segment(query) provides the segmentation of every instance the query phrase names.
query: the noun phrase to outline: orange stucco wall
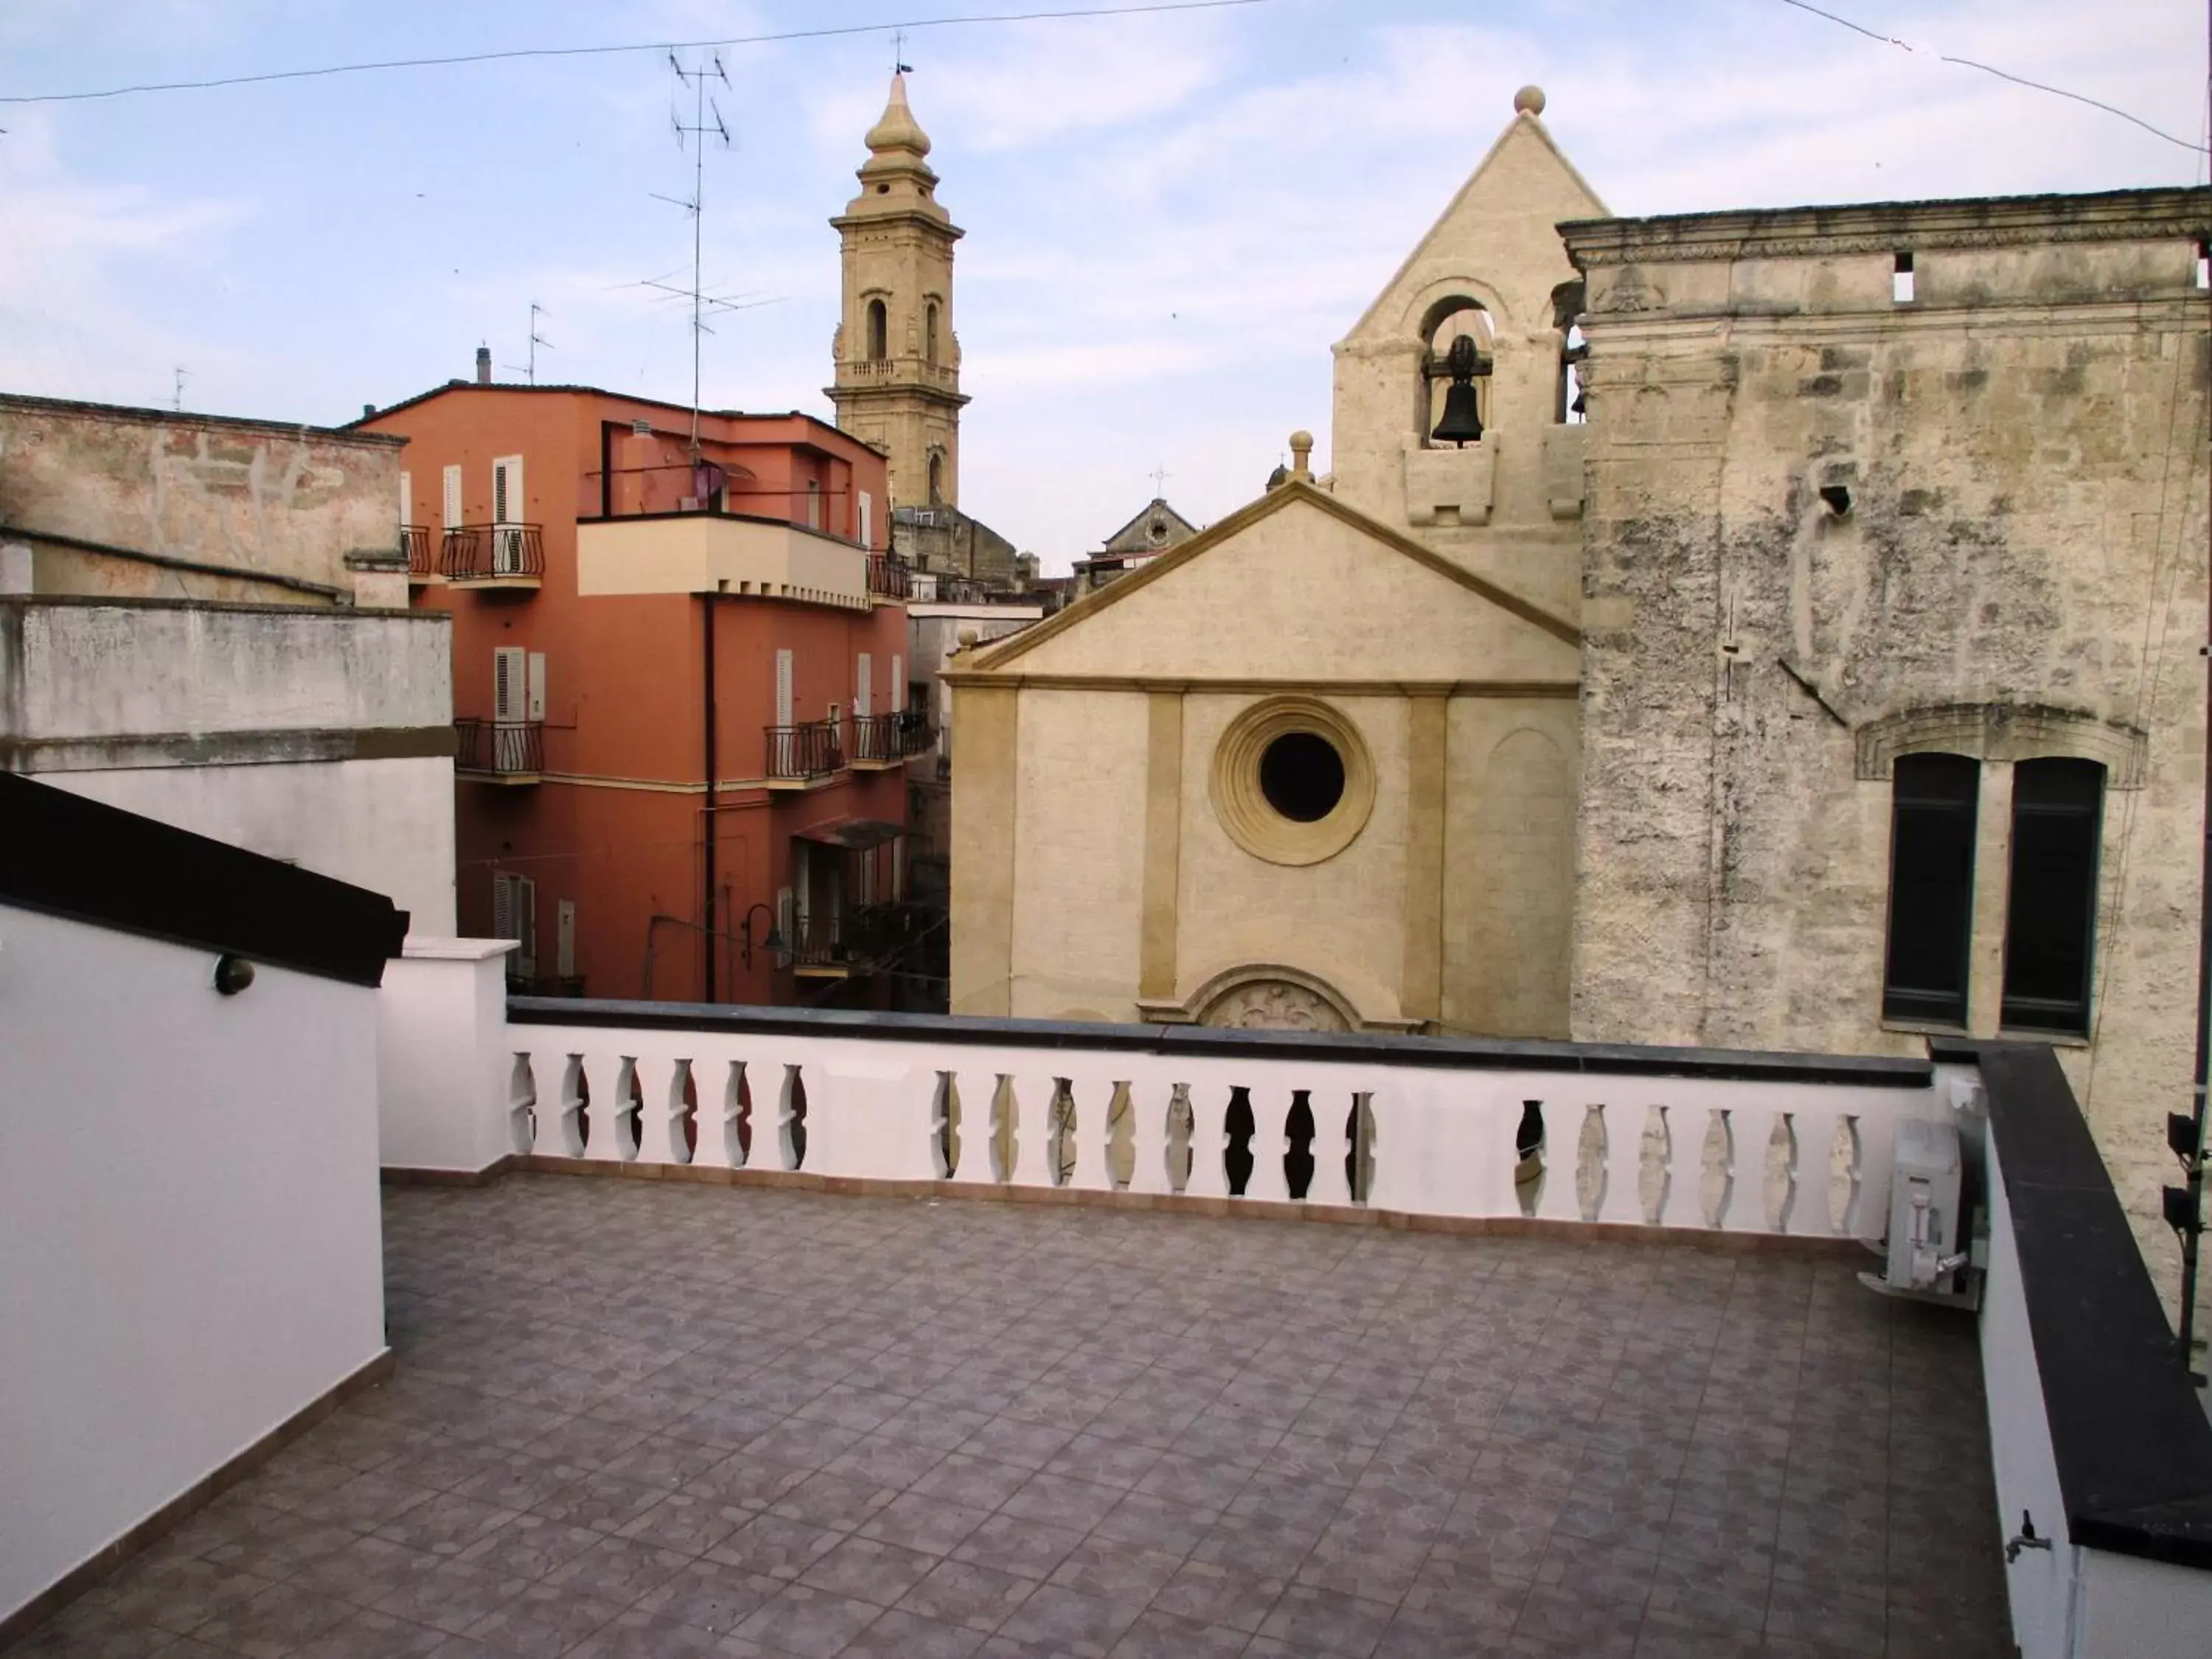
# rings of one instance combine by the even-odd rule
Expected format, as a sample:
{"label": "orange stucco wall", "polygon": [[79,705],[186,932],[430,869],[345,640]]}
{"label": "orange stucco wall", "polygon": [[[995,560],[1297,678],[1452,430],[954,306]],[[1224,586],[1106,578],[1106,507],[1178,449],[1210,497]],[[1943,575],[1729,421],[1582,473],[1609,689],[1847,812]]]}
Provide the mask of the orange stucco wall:
{"label": "orange stucco wall", "polygon": [[[541,526],[545,571],[536,590],[464,590],[437,583],[416,588],[413,603],[453,614],[456,717],[491,717],[495,651],[514,646],[545,656],[544,781],[524,786],[463,778],[457,784],[458,920],[464,933],[491,933],[493,872],[513,872],[535,881],[538,974],[555,974],[561,902],[574,904],[575,967],[589,995],[692,1000],[705,991],[705,605],[702,595],[578,596],[575,525],[611,501],[617,511],[672,511],[691,489],[689,410],[587,391],[470,386],[452,386],[360,423],[409,439],[400,463],[410,489],[405,521],[441,532],[444,467],[463,467],[463,524],[489,523],[494,459],[523,457],[523,502],[508,515]],[[891,666],[908,652],[904,608],[878,604],[868,612],[723,595],[714,604],[715,850],[718,927],[727,933],[790,883],[794,834],[843,818],[907,820],[903,770],[854,771],[803,793],[765,788],[766,728],[774,722],[776,652],[792,651],[794,718],[818,720],[832,702],[853,715],[860,653],[873,656],[872,713],[904,705]],[[835,429],[799,416],[707,416],[701,425],[704,454],[727,474],[730,511],[785,519],[857,541],[865,493],[873,547],[888,540],[885,465],[880,454]],[[714,945],[716,999],[754,1002],[826,1000],[821,987],[797,984],[757,948],[748,968],[734,939]],[[881,992],[861,985],[837,994],[866,1002]],[[754,939],[764,939],[769,918],[752,914]]]}

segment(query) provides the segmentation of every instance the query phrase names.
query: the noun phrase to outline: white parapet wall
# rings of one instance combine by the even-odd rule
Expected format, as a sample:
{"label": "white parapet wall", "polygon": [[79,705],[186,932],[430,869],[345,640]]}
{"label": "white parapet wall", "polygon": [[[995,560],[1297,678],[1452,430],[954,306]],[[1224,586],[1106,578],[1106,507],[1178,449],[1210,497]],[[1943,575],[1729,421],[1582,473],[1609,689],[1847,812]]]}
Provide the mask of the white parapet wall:
{"label": "white parapet wall", "polygon": [[0,904],[0,1622],[382,1355],[385,1347],[377,1173],[376,990],[264,964],[244,993],[226,998],[213,988],[216,953]]}
{"label": "white parapet wall", "polygon": [[403,957],[387,964],[378,1006],[380,1158],[386,1170],[476,1176],[501,1164],[512,1151],[504,1115],[482,1109],[486,1098],[501,1099],[512,1064],[504,1040],[507,958],[518,946],[504,939],[435,939],[410,935]]}
{"label": "white parapet wall", "polygon": [[1867,1240],[1884,1231],[1892,1136],[1901,1118],[1948,1115],[1924,1063],[1525,1045],[902,1017],[819,1016],[635,1005],[531,1003],[510,1010],[504,1087],[477,1109],[501,1117],[506,1149],[516,1155],[598,1163],[807,1174],[832,1180],[1164,1194],[1205,1200],[1304,1202],[1446,1218],[1517,1218]]}

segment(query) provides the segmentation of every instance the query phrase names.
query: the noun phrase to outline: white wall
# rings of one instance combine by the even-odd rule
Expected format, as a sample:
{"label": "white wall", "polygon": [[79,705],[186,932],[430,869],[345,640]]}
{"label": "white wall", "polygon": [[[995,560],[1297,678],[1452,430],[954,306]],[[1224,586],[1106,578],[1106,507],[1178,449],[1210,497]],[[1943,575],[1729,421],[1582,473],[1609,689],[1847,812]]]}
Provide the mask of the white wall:
{"label": "white wall", "polygon": [[2055,1540],[2052,1551],[2026,1550],[2005,1570],[2014,1633],[2022,1659],[2065,1659],[2070,1655],[2069,1622],[2083,1553],[2068,1542],[2064,1505],[2055,1462],[2005,1187],[1994,1134],[1984,1137],[1990,1205],[1990,1256],[1980,1314],[1980,1342],[2001,1540],[2015,1536],[2024,1512],[2033,1516],[2039,1534]]}
{"label": "white wall", "polygon": [[378,1355],[384,1346],[376,1130],[376,992],[262,965],[254,985],[232,999],[212,989],[212,954],[0,905],[0,1617],[5,1616]]}
{"label": "white wall", "polygon": [[505,957],[517,947],[512,941],[409,936],[403,959],[388,963],[378,999],[380,1159],[385,1167],[477,1173],[513,1151],[504,1103],[514,1063],[505,1039]]}
{"label": "white wall", "polygon": [[413,758],[40,772],[38,781],[384,894],[410,915],[410,933],[444,937],[455,928],[454,782],[450,757]]}

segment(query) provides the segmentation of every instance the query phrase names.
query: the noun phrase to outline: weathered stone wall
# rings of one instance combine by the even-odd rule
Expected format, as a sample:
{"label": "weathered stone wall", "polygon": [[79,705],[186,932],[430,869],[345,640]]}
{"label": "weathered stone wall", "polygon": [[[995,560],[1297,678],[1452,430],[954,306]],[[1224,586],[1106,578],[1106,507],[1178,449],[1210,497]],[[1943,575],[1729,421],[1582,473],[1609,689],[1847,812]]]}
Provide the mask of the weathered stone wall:
{"label": "weathered stone wall", "polygon": [[[1865,1052],[1914,1052],[1924,1036],[1881,1019],[1892,795],[1882,757],[1903,744],[1982,757],[1970,1030],[1996,1035],[2014,761],[2040,752],[2085,753],[2108,762],[2093,1039],[2064,1056],[2160,1277],[2173,1249],[2154,1215],[2172,1163],[2161,1146],[2163,1114],[2189,1103],[2202,823],[2206,592],[2206,295],[2194,289],[2195,243],[2212,210],[2203,191],[1722,216],[1569,227],[1568,243],[1588,275],[1589,440],[1573,1021],[1576,1038]],[[1912,255],[1911,299],[1893,297],[1898,253]]]}
{"label": "weathered stone wall", "polygon": [[[408,600],[404,562],[398,558],[400,444],[390,437],[149,410],[0,396],[0,542],[20,539],[32,549],[29,592],[328,604],[339,596],[367,605],[404,607]],[[297,581],[295,587],[101,555],[93,549],[37,540],[33,532]]]}

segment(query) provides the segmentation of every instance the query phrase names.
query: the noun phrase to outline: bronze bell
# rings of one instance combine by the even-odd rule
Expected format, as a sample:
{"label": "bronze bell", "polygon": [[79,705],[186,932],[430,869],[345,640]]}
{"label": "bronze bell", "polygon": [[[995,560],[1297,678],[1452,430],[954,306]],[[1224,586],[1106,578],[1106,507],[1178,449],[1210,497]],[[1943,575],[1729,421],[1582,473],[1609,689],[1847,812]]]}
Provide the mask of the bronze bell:
{"label": "bronze bell", "polygon": [[1463,447],[1467,442],[1481,441],[1484,429],[1480,417],[1477,390],[1472,382],[1476,374],[1486,372],[1487,365],[1480,362],[1474,338],[1462,333],[1452,341],[1446,361],[1453,381],[1447,390],[1443,416],[1431,435],[1432,441]]}

